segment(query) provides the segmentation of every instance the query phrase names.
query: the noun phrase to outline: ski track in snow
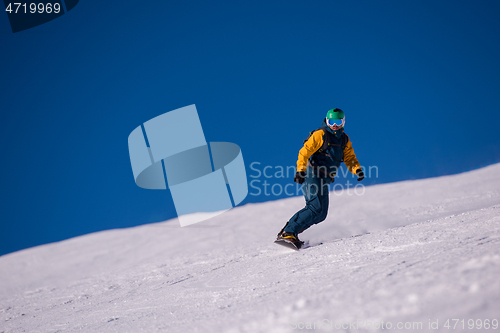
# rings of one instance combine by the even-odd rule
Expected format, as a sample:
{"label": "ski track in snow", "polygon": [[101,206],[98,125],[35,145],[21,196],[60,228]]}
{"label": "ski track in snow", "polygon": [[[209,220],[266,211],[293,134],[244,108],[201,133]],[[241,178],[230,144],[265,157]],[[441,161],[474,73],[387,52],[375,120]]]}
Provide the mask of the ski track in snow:
{"label": "ski track in snow", "polygon": [[[312,330],[292,329],[299,323],[318,323],[325,319],[344,323],[359,319],[374,322],[409,323],[422,322],[422,329],[403,330],[419,332],[459,332],[442,327],[447,319],[500,319],[500,163],[464,174],[366,187],[364,196],[331,195],[328,219],[300,235],[310,246],[298,252],[273,244],[274,237],[289,217],[305,203],[298,197],[239,207],[206,222],[183,228],[175,220],[131,228],[105,231],[28,249],[0,257],[0,332],[239,332],[296,332]],[[388,331],[360,327],[332,330],[336,332]],[[428,321],[439,321],[439,330],[429,330]]]}

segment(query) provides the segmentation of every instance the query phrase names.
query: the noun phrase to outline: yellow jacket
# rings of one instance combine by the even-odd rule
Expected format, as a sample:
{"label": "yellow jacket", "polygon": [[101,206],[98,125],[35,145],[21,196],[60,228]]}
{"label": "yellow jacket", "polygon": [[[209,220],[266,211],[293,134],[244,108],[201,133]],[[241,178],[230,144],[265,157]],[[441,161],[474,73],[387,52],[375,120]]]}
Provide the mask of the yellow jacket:
{"label": "yellow jacket", "polygon": [[[322,147],[323,143],[323,138],[325,133],[323,129],[316,130],[304,144],[304,146],[300,149],[297,162],[297,171],[305,171],[307,168],[308,161],[311,156]],[[348,169],[351,173],[356,174],[356,170],[361,169],[361,167],[357,159],[352,146],[352,145],[349,139],[348,142],[343,151],[344,155],[344,162]]]}

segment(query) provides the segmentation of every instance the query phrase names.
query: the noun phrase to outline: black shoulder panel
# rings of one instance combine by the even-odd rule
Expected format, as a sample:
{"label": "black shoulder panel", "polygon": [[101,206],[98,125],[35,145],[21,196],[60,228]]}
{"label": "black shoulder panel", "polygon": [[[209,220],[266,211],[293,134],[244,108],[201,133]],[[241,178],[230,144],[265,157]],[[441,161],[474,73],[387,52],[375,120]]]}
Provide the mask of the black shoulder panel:
{"label": "black shoulder panel", "polygon": [[344,131],[342,141],[342,147],[345,148],[350,140],[347,134]]}

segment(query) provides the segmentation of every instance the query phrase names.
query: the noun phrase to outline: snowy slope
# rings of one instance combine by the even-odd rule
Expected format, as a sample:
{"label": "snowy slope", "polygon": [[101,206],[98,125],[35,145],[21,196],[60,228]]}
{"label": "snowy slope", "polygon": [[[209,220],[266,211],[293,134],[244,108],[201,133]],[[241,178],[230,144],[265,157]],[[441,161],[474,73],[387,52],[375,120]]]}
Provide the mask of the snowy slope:
{"label": "snowy slope", "polygon": [[[458,175],[367,187],[363,196],[331,193],[328,219],[300,235],[313,246],[297,252],[273,244],[273,239],[286,220],[305,203],[302,197],[242,206],[201,224],[180,228],[175,220],[132,228],[105,231],[17,252],[0,257],[0,332],[157,332],[285,332],[310,331],[315,322],[317,331],[352,332],[387,331],[389,322],[394,332],[399,322],[417,332],[457,332],[468,327],[468,320],[500,319],[500,164]],[[454,330],[443,327],[447,319],[463,319]],[[367,329],[368,322],[380,325],[383,320],[385,329]],[[475,332],[492,330],[474,327]],[[430,321],[437,329],[429,330]],[[359,326],[351,326],[359,319]]]}

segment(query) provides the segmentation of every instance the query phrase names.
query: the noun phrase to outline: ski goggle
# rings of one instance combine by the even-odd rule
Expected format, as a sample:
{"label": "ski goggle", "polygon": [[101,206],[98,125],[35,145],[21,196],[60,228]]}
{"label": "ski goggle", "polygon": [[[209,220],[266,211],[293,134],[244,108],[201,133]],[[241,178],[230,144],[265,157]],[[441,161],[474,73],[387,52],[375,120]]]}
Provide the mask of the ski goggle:
{"label": "ski goggle", "polygon": [[343,122],[343,119],[326,119],[326,123],[330,126],[336,125],[338,126],[342,126]]}

